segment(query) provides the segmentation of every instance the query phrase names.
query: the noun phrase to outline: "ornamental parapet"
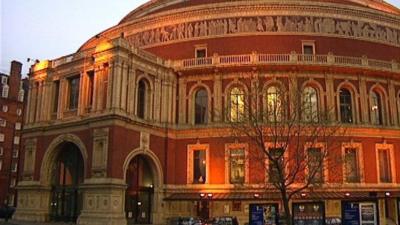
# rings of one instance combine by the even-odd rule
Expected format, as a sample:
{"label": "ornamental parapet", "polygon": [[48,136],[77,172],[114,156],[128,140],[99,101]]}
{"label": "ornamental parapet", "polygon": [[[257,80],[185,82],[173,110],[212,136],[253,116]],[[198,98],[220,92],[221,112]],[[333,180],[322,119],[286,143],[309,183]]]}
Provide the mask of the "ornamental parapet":
{"label": "ornamental parapet", "polygon": [[333,54],[323,55],[318,55],[298,54],[293,52],[289,54],[265,54],[255,53],[240,55],[223,55],[225,56],[215,55],[210,57],[179,60],[175,61],[173,66],[176,71],[182,71],[194,69],[214,67],[239,66],[254,65],[307,65],[326,66],[347,67],[372,70],[389,72],[400,73],[400,63],[394,60],[389,61],[370,59],[365,56],[361,57],[338,56]]}

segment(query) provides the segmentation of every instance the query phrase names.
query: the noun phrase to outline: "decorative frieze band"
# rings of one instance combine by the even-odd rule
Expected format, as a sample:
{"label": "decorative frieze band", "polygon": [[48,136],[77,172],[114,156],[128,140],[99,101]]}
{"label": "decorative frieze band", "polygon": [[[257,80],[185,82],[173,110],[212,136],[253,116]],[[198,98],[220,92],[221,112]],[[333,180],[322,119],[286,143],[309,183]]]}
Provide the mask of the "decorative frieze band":
{"label": "decorative frieze band", "polygon": [[351,20],[339,19],[328,17],[281,16],[267,16],[263,17],[240,17],[190,22],[166,26],[144,31],[127,37],[128,41],[135,46],[140,47],[156,45],[170,42],[187,40],[199,38],[225,36],[231,36],[243,34],[284,34],[286,33],[304,35],[323,35],[362,39],[394,45],[400,46],[400,30],[387,27],[373,23]]}

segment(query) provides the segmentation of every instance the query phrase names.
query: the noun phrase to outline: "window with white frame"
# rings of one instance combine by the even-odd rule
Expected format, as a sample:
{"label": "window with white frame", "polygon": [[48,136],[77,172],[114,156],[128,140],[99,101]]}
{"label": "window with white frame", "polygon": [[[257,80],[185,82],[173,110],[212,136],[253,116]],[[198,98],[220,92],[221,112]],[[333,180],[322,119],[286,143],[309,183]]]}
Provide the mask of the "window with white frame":
{"label": "window with white frame", "polygon": [[339,92],[339,96],[340,112],[340,121],[343,123],[353,123],[352,106],[352,96],[350,91],[346,88],[341,88]]}
{"label": "window with white frame", "polygon": [[358,183],[362,181],[362,171],[363,167],[362,164],[362,153],[361,144],[357,143],[350,143],[348,144],[343,144],[342,148],[343,154],[343,174],[344,174],[343,178],[344,182],[349,183]]}
{"label": "window with white frame", "polygon": [[249,179],[248,168],[248,160],[247,156],[248,146],[247,144],[235,143],[225,144],[225,152],[226,162],[225,166],[226,170],[226,183],[235,184],[241,184],[248,183]]}
{"label": "window with white frame", "polygon": [[2,146],[0,148],[0,156],[3,156],[4,152],[4,150]]}
{"label": "window with white frame", "polygon": [[311,41],[302,41],[302,51],[304,55],[314,55],[315,53],[315,41],[309,40]]}
{"label": "window with white frame", "polygon": [[21,130],[22,125],[21,124],[20,122],[16,122],[15,125],[15,130]]}
{"label": "window with white frame", "polygon": [[15,162],[11,164],[11,171],[13,172],[17,172],[18,167],[17,162],[16,164]]}
{"label": "window with white frame", "polygon": [[23,102],[24,100],[24,93],[25,93],[23,89],[21,89],[18,94],[18,100],[19,102]]}
{"label": "window with white frame", "polygon": [[8,112],[8,106],[7,105],[3,105],[2,108],[3,112]]}
{"label": "window with white frame", "polygon": [[194,145],[188,145],[188,165],[187,178],[188,178],[187,182],[190,184],[205,184],[209,182],[209,146],[205,144],[196,144]]}
{"label": "window with white frame", "polygon": [[15,136],[14,139],[14,144],[17,145],[20,143],[20,137],[19,136]]}
{"label": "window with white frame", "polygon": [[0,119],[0,126],[2,127],[6,127],[6,123],[7,123],[5,119],[1,118]]}
{"label": "window with white frame", "polygon": [[12,153],[13,158],[18,158],[19,153],[18,150],[14,149],[13,151],[13,155]]}
{"label": "window with white frame", "polygon": [[325,178],[324,177],[324,156],[323,149],[320,147],[316,146],[312,146],[312,147],[307,148],[307,159],[308,157],[307,164],[307,172],[309,179],[311,176],[312,180],[311,178],[312,183],[323,183]]}
{"label": "window with white frame", "polygon": [[16,112],[18,116],[21,116],[22,114],[22,109],[18,108],[17,108]]}
{"label": "window with white frame", "polygon": [[10,182],[10,187],[15,187],[16,185],[16,178],[12,178]]}
{"label": "window with white frame", "polygon": [[1,79],[1,84],[8,84],[8,77],[6,76],[2,76]]}
{"label": "window with white frame", "polygon": [[4,98],[8,98],[9,92],[9,86],[7,84],[3,84],[2,91],[2,97]]}
{"label": "window with white frame", "polygon": [[378,181],[381,183],[391,183],[396,182],[396,175],[395,160],[394,153],[393,144],[388,144],[385,143],[381,144],[376,144],[375,148],[376,148],[377,167]]}
{"label": "window with white frame", "polygon": [[4,142],[5,138],[5,135],[2,133],[0,133],[0,142]]}

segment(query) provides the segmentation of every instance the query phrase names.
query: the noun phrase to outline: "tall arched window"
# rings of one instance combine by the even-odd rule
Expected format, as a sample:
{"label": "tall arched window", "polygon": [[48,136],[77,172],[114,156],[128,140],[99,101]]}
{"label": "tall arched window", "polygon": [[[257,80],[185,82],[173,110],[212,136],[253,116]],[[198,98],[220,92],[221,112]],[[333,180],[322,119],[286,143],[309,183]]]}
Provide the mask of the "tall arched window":
{"label": "tall arched window", "polygon": [[375,91],[372,91],[371,94],[371,120],[372,124],[377,125],[381,125],[383,124],[382,115],[383,110],[382,105],[382,100],[380,94]]}
{"label": "tall arched window", "polygon": [[312,87],[307,87],[303,90],[303,94],[302,109],[303,120],[306,122],[318,122],[318,95],[316,89]]}
{"label": "tall arched window", "polygon": [[197,91],[195,95],[195,124],[206,124],[208,121],[208,95],[206,90],[205,89],[201,89]]}
{"label": "tall arched window", "polygon": [[352,108],[352,99],[351,94],[349,90],[345,88],[341,88],[343,89],[340,89],[339,97],[340,105],[340,110],[341,122],[344,123],[353,123]]}
{"label": "tall arched window", "polygon": [[277,122],[281,121],[282,117],[282,106],[281,97],[279,88],[275,87],[276,86],[272,86],[267,89],[266,109],[267,111],[267,117],[269,122]]}
{"label": "tall arched window", "polygon": [[146,97],[147,87],[146,83],[143,79],[139,81],[138,86],[137,103],[137,116],[142,119],[144,119],[145,115],[146,103]]}
{"label": "tall arched window", "polygon": [[245,109],[244,95],[244,91],[241,89],[237,87],[234,87],[230,92],[229,100],[230,102],[230,106],[229,108],[230,112],[229,114],[231,123],[232,122],[238,122],[243,120]]}

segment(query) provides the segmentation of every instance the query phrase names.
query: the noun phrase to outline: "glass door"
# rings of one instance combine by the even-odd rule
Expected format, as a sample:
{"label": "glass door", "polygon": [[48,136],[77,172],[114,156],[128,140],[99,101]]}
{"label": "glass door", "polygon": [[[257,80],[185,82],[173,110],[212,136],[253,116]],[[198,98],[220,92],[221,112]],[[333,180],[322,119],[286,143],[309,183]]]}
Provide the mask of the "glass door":
{"label": "glass door", "polygon": [[363,225],[377,225],[376,206],[376,204],[374,203],[360,203],[360,224]]}

